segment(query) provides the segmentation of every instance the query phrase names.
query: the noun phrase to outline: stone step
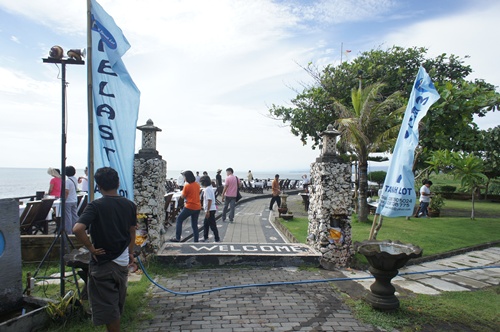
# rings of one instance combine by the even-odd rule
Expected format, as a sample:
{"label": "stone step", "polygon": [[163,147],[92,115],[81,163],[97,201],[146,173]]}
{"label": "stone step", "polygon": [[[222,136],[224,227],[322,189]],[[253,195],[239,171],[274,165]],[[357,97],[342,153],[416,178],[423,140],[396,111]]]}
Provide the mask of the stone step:
{"label": "stone step", "polygon": [[318,266],[321,254],[305,244],[293,243],[221,243],[191,243],[166,243],[160,251],[157,258],[160,262],[188,267],[193,266],[205,266],[210,265],[214,266],[233,265],[272,266],[298,266],[307,265]]}

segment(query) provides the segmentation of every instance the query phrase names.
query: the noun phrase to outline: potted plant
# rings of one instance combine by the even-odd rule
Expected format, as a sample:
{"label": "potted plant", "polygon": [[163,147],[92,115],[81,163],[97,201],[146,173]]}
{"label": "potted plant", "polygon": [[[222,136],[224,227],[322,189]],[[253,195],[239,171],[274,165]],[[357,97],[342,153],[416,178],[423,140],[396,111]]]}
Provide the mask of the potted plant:
{"label": "potted plant", "polygon": [[431,200],[429,206],[429,216],[432,217],[439,217],[441,208],[445,205],[443,197],[439,194],[436,194],[431,197]]}

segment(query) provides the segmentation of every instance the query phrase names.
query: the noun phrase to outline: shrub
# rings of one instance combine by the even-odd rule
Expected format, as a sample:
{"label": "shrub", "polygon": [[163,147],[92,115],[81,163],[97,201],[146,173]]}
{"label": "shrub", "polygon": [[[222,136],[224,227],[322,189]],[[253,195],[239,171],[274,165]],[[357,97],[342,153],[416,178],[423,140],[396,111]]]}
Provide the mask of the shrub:
{"label": "shrub", "polygon": [[500,183],[498,182],[491,182],[488,188],[488,194],[500,195]]}
{"label": "shrub", "polygon": [[435,192],[446,193],[451,193],[455,192],[457,188],[456,186],[446,185],[437,185],[433,187],[433,191]]}
{"label": "shrub", "polygon": [[429,206],[429,210],[430,209],[434,211],[440,211],[441,208],[445,205],[443,197],[439,194],[436,194],[431,197],[431,201]]}

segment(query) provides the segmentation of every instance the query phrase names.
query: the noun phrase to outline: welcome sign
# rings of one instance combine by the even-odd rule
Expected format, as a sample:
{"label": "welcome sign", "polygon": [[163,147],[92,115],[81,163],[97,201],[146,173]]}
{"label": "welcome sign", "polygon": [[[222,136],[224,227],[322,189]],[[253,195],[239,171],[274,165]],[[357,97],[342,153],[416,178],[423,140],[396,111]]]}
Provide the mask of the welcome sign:
{"label": "welcome sign", "polygon": [[175,251],[177,255],[192,255],[196,254],[209,255],[263,255],[267,256],[272,255],[282,256],[311,255],[315,256],[319,254],[315,250],[308,246],[301,244],[251,244],[247,243],[243,244],[239,243],[232,243],[228,244],[216,243],[209,244],[203,243],[183,243],[179,244],[168,244],[164,250],[172,253]]}

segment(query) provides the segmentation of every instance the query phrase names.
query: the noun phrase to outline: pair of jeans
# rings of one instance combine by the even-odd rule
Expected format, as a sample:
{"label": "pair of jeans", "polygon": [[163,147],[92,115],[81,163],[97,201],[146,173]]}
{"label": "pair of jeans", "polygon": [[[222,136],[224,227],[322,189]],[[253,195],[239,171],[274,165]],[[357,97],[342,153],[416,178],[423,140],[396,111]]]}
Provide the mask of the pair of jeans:
{"label": "pair of jeans", "polygon": [[429,202],[420,202],[420,206],[419,215],[421,212],[422,216],[428,216],[428,210]]}
{"label": "pair of jeans", "polygon": [[229,216],[229,220],[232,222],[234,219],[235,209],[236,197],[231,197],[225,196],[224,209],[223,207],[222,218],[223,223],[226,219],[226,215],[229,208],[230,208]]}
{"label": "pair of jeans", "polygon": [[215,241],[218,242],[220,241],[219,233],[216,225],[215,216],[216,211],[210,211],[210,214],[208,218],[205,217],[204,222],[204,239],[206,240],[208,239],[209,229],[210,228],[214,234]]}
{"label": "pair of jeans", "polygon": [[198,231],[198,219],[200,211],[201,210],[192,210],[187,208],[183,208],[183,209],[178,216],[176,220],[176,239],[179,240],[181,239],[183,221],[189,217],[191,217],[191,226],[193,231],[194,241],[194,242],[198,242],[199,238]]}
{"label": "pair of jeans", "polygon": [[78,206],[77,202],[67,203],[66,201],[65,206],[65,211],[64,215],[65,221],[65,230],[67,234],[73,234],[73,230],[72,232],[73,227],[78,219],[78,213],[77,215]]}
{"label": "pair of jeans", "polygon": [[268,209],[272,210],[273,208],[274,202],[276,202],[278,206],[279,209],[281,205],[281,198],[278,194],[278,196],[272,196],[270,204],[270,208]]}

